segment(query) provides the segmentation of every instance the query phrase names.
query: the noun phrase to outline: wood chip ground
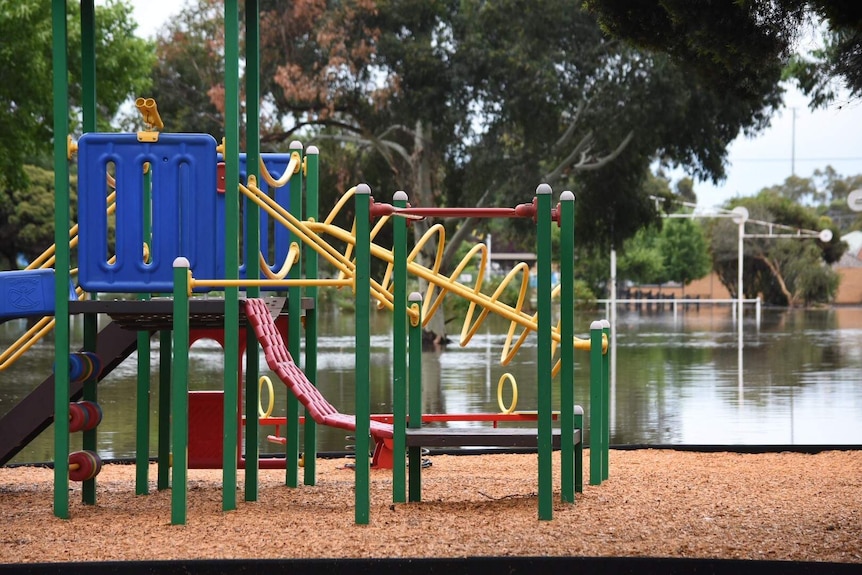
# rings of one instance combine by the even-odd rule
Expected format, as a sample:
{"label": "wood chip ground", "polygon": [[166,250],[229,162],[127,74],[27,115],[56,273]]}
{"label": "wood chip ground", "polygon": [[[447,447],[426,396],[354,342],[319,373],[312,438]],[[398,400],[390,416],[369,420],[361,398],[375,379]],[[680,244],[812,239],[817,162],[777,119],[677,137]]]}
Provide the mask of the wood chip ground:
{"label": "wood chip ground", "polygon": [[258,502],[244,502],[243,471],[239,471],[238,509],[222,512],[221,470],[189,471],[189,518],[184,526],[170,526],[170,491],[155,492],[156,466],[150,468],[151,495],[134,496],[134,466],[107,464],[98,478],[98,503],[94,506],[80,504],[80,485],[72,483],[70,520],[53,517],[52,470],[33,467],[0,468],[0,563],[225,558],[470,557],[483,556],[639,556],[832,561],[862,563],[862,451],[832,451],[811,455],[791,453],[763,454],[701,453],[667,450],[613,450],[610,459],[610,479],[600,486],[587,486],[574,505],[559,502],[559,454],[554,461],[555,490],[552,521],[538,520],[536,454],[431,456],[432,466],[423,471],[423,502],[392,504],[392,471],[372,470],[370,524],[354,524],[354,474],[346,459],[319,459],[317,485],[289,488],[284,485],[284,471],[262,470]]}

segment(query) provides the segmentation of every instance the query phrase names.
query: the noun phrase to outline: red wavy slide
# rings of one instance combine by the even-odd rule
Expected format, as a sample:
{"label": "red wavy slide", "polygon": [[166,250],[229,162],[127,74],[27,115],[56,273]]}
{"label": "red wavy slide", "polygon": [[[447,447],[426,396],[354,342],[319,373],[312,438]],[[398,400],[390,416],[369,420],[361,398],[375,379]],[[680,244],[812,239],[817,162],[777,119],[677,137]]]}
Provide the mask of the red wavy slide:
{"label": "red wavy slide", "polygon": [[[245,301],[245,312],[249,323],[253,328],[263,350],[267,364],[306,409],[310,417],[319,424],[352,431],[356,429],[355,416],[341,413],[328,401],[293,360],[264,300],[255,298],[250,298]],[[371,419],[370,424],[370,431],[375,443],[375,447],[372,466],[377,462],[382,450],[391,449],[391,440],[393,436],[393,425]]]}

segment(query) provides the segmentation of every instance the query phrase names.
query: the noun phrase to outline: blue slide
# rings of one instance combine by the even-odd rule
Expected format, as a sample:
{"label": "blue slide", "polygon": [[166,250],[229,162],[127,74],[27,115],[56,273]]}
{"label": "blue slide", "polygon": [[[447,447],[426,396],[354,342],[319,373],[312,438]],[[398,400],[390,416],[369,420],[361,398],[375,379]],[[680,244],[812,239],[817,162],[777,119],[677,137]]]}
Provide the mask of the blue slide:
{"label": "blue slide", "polygon": [[[51,316],[55,314],[55,269],[43,269],[8,271],[0,272],[0,322],[15,318]],[[69,301],[77,299],[74,286],[70,284],[69,293]]]}

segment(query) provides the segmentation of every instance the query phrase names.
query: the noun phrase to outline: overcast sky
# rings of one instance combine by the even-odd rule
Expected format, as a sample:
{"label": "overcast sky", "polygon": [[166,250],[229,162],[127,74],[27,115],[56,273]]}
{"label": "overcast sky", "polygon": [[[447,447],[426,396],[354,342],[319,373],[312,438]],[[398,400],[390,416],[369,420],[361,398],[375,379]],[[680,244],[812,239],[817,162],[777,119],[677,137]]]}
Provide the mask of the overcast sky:
{"label": "overcast sky", "polygon": [[[807,100],[798,91],[790,89],[785,99],[786,107],[773,117],[770,128],[752,140],[741,135],[729,148],[727,179],[719,185],[703,182],[694,182],[699,205],[706,207],[720,205],[732,197],[755,195],[761,188],[782,183],[791,174],[809,178],[814,171],[830,165],[840,174],[846,176],[862,174],[862,103],[837,102],[826,109],[813,112],[808,109]],[[150,38],[164,22],[179,10],[183,3],[179,0],[132,0],[135,18],[139,25],[139,35]],[[686,175],[681,171],[674,171],[669,175],[675,180]]]}

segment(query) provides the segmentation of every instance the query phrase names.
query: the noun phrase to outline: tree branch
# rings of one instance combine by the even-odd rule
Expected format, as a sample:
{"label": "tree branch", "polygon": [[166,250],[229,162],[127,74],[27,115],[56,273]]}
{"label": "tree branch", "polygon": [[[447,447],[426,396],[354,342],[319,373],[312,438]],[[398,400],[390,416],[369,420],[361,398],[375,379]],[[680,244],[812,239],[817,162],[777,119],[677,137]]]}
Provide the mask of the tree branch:
{"label": "tree branch", "polygon": [[579,170],[595,170],[603,167],[618,157],[624,150],[634,137],[634,131],[630,131],[620,143],[615,150],[608,154],[595,160],[591,160],[583,154],[581,160],[573,166],[574,169]]}
{"label": "tree branch", "polygon": [[564,133],[553,146],[554,151],[562,148],[568,144],[575,132],[575,130],[583,113],[589,106],[589,101],[581,100],[581,101],[572,120]]}
{"label": "tree branch", "polygon": [[288,139],[295,133],[301,129],[308,126],[313,126],[334,127],[343,129],[354,133],[361,134],[362,132],[361,128],[341,121],[333,120],[317,120],[308,122],[300,122],[288,130],[283,132],[274,132],[261,137],[261,143],[267,143],[282,142]]}

